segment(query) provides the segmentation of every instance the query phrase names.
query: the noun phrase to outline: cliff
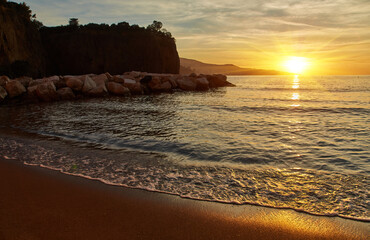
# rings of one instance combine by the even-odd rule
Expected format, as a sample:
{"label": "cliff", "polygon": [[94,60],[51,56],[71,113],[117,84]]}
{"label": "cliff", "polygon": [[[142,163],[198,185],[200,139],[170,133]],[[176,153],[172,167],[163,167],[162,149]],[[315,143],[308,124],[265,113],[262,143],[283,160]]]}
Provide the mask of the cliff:
{"label": "cliff", "polygon": [[43,49],[41,43],[40,35],[35,22],[31,20],[31,12],[28,6],[24,4],[20,4],[4,1],[0,1],[0,75],[7,75],[13,77],[17,77],[22,75],[26,75],[34,77],[38,77],[45,74],[45,60],[43,54]]}
{"label": "cliff", "polygon": [[31,15],[31,11],[25,3],[21,4],[0,0],[0,75],[6,75],[12,77],[25,76],[38,77],[52,75],[59,75],[97,73],[109,72],[113,74],[120,74],[130,71],[137,71],[157,73],[179,73],[180,62],[174,38],[165,29],[161,30],[162,23],[155,21],[146,28],[141,27],[124,22],[110,26],[105,24],[89,24],[84,26],[72,25],[56,27],[44,27]]}
{"label": "cliff", "polygon": [[48,75],[55,75],[98,73],[110,72],[112,74],[119,74],[130,71],[137,71],[157,73],[179,73],[179,58],[174,39],[161,32],[153,31],[144,28],[136,27],[113,25],[111,26],[105,25],[90,24],[85,26],[67,26],[47,28],[40,29],[43,45],[47,53],[48,65],[47,64]]}

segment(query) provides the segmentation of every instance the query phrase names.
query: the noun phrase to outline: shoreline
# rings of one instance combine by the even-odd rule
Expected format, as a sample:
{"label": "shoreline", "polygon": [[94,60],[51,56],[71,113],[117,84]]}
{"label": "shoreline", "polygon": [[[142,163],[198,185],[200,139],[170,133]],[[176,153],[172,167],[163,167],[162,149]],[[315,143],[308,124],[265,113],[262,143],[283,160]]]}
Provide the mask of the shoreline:
{"label": "shoreline", "polygon": [[186,199],[177,196],[109,185],[103,183],[99,181],[65,174],[40,167],[28,166],[18,162],[0,158],[1,189],[4,191],[0,203],[0,239],[116,239],[120,238],[135,239],[265,239],[365,239],[369,229],[368,223],[344,219],[337,217],[327,217],[315,216],[290,210],[269,208],[250,205],[235,205]]}
{"label": "shoreline", "polygon": [[198,198],[194,198],[186,196],[182,196],[175,193],[138,187],[134,187],[126,185],[112,183],[100,178],[95,178],[80,174],[76,174],[67,172],[65,172],[61,169],[51,167],[43,165],[23,163],[27,166],[46,169],[46,170],[55,171],[64,175],[70,175],[68,176],[83,178],[88,180],[93,181],[99,182],[109,186],[118,187],[129,189],[149,192],[161,194],[165,194],[170,195],[175,197],[179,197],[182,199],[187,199],[197,201],[224,204],[236,206],[243,206],[247,205],[265,208],[268,208],[280,210],[292,210],[301,213],[318,217],[337,217],[343,219],[360,222],[366,223],[370,223],[370,221],[367,217],[366,219],[339,215],[337,214],[330,214],[332,215],[324,214],[312,213],[301,209],[297,209],[289,207],[283,207],[267,205],[260,204],[252,202],[247,202],[241,203],[224,201],[220,200],[210,200]]}

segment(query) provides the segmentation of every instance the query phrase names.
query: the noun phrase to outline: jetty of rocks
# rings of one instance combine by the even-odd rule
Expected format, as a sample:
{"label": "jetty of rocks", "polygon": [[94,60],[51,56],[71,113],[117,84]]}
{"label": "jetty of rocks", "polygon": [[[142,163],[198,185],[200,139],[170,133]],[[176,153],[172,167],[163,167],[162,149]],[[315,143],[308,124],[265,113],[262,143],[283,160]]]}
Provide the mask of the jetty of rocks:
{"label": "jetty of rocks", "polygon": [[40,79],[33,79],[29,77],[23,77],[15,79],[10,79],[6,76],[0,76],[0,102],[5,103],[17,100],[25,103],[32,102],[48,102],[64,100],[70,100],[88,97],[103,97],[113,95],[126,96],[158,93],[180,91],[207,91],[213,88],[235,86],[227,81],[227,76],[219,74],[210,75],[196,74],[185,75],[171,74],[158,74],[132,71],[119,75],[112,75],[108,73],[100,74],[90,74],[75,76],[70,75],[62,76],[53,76]]}

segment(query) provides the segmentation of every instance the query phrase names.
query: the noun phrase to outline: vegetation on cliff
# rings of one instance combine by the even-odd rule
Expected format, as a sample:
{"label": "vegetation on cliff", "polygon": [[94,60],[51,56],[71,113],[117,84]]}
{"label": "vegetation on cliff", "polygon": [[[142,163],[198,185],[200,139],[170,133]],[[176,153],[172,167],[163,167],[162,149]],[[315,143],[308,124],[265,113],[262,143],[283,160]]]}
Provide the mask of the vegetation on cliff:
{"label": "vegetation on cliff", "polygon": [[78,25],[75,18],[68,26],[46,27],[40,29],[43,45],[47,53],[48,65],[47,64],[48,75],[59,74],[59,75],[97,73],[109,72],[113,74],[119,74],[129,71],[138,71],[158,73],[179,73],[179,59],[174,38],[166,30],[162,30],[162,23],[155,21],[146,28],[135,25],[130,25],[126,22],[121,22],[113,25],[91,23],[86,25]]}

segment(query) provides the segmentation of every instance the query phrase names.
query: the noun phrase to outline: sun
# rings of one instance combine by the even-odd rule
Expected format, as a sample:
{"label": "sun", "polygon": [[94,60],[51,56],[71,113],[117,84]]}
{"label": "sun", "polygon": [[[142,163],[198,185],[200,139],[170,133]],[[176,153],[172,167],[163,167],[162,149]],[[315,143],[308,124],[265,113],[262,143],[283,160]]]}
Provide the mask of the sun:
{"label": "sun", "polygon": [[289,56],[291,57],[287,57],[285,61],[284,60],[283,65],[286,70],[287,71],[291,73],[298,74],[300,74],[304,72],[307,68],[309,64],[308,59],[304,57],[303,57]]}

